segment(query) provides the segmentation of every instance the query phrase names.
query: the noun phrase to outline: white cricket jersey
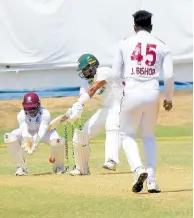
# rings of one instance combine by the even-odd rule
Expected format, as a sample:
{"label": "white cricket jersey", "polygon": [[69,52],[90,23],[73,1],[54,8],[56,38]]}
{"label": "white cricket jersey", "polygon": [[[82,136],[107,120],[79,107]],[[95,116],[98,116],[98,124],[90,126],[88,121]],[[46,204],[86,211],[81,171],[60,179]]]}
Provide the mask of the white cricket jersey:
{"label": "white cricket jersey", "polygon": [[117,75],[121,74],[122,68],[124,65],[123,75],[126,84],[125,88],[125,92],[129,92],[134,89],[159,89],[159,75],[163,70],[163,74],[165,83],[165,87],[167,94],[167,100],[172,100],[172,96],[174,88],[173,71],[173,67],[172,60],[168,46],[164,43],[150,34],[149,32],[145,31],[140,31],[133,36],[125,39],[119,42],[118,47],[116,51],[112,68]]}
{"label": "white cricket jersey", "polygon": [[49,123],[50,123],[51,119],[50,112],[46,109],[41,107],[40,110],[36,116],[34,117],[33,118],[26,114],[24,110],[22,110],[18,113],[17,118],[18,123],[21,130],[22,134],[23,137],[27,137],[29,133],[30,134],[34,134],[36,133],[42,138],[47,131]]}
{"label": "white cricket jersey", "polygon": [[[113,75],[112,73],[112,69],[108,67],[99,67],[97,70],[97,71],[94,78],[94,82],[97,81],[101,81],[105,80],[107,83],[105,86],[100,88],[97,92],[97,94],[101,96],[101,102],[102,106],[107,107],[111,106],[113,103],[118,102],[120,103],[122,96],[123,91],[122,78],[121,76],[115,80],[112,79]],[[92,85],[91,83],[89,84],[87,80],[87,84],[81,87],[80,91],[80,95],[81,94],[86,91]]]}

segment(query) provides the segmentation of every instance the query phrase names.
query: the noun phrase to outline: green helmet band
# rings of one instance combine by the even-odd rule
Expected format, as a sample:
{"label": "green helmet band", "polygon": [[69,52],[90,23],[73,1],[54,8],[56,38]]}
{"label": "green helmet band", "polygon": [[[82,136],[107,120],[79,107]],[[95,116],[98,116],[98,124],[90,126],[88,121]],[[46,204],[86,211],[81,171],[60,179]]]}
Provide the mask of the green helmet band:
{"label": "green helmet band", "polygon": [[95,64],[99,65],[99,63],[97,59],[94,55],[90,54],[83,54],[78,60],[78,71],[82,70],[88,66],[89,65],[97,65]]}

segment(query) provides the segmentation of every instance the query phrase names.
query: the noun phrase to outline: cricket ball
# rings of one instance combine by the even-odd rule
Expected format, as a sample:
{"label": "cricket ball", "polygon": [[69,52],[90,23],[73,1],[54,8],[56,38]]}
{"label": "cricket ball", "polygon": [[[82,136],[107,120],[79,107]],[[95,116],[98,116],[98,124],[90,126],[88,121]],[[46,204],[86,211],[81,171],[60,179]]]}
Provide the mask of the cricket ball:
{"label": "cricket ball", "polygon": [[55,158],[54,157],[50,157],[49,159],[50,163],[54,163],[55,162]]}

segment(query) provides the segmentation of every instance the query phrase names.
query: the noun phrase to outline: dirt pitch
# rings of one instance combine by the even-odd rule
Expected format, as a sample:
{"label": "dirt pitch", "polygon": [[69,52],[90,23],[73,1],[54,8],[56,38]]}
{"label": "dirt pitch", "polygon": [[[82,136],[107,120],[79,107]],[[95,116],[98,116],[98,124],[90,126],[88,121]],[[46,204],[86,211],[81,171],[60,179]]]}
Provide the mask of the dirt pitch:
{"label": "dirt pitch", "polygon": [[[161,94],[160,115],[159,113],[158,124],[163,125],[184,125],[193,123],[193,91],[176,91],[173,101],[174,106],[172,111],[168,112],[164,111],[162,107],[163,94]],[[21,107],[22,99],[17,100],[0,100],[0,128],[13,128],[17,126],[16,119],[16,113],[20,111]],[[67,108],[71,106],[74,101],[76,101],[77,97],[64,97],[60,98],[41,98],[42,105],[48,109],[52,112],[64,112]],[[98,97],[94,96],[92,100],[85,105],[85,110],[89,109],[94,109],[100,107],[100,102]]]}

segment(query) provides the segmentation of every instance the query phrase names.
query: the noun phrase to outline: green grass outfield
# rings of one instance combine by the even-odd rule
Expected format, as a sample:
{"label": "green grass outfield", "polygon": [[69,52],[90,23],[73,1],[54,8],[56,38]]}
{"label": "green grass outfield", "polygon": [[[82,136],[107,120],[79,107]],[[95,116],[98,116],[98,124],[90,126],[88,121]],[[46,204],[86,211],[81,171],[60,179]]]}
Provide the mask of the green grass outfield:
{"label": "green grass outfield", "polygon": [[[171,140],[171,138],[175,140],[176,139],[180,139],[178,140],[184,139],[185,141],[185,138],[192,139],[193,133],[193,129],[192,125],[174,126],[162,126],[158,125],[156,128],[156,132],[155,133],[157,138],[161,139],[166,138]],[[4,133],[9,132],[10,132],[14,129],[12,128],[8,129],[0,129],[0,146],[3,145],[3,137]],[[84,123],[88,118],[90,116],[96,112],[93,110],[91,111],[87,111],[87,113],[85,112],[82,117],[82,124],[84,124]],[[105,137],[105,133],[103,132],[94,138],[93,141],[98,140],[102,141]],[[64,135],[64,130],[63,125],[60,125],[57,129],[59,133],[63,138]],[[69,140],[71,140],[71,127],[69,123],[68,128],[69,133],[68,131]],[[59,113],[52,113],[52,118],[56,117],[57,116],[61,114]]]}
{"label": "green grass outfield", "polygon": [[[171,137],[171,140],[158,141],[158,153],[157,180],[159,185],[162,190],[161,194],[148,194],[145,187],[142,193],[134,194],[131,190],[133,178],[125,157],[121,149],[120,158],[121,162],[118,166],[115,172],[106,171],[102,167],[104,159],[104,143],[95,142],[104,139],[104,134],[97,136],[91,145],[91,153],[90,166],[91,176],[72,177],[67,174],[63,175],[57,175],[51,174],[52,164],[49,163],[50,151],[49,146],[41,144],[32,157],[31,155],[26,156],[28,168],[30,171],[28,176],[20,177],[13,176],[14,170],[11,164],[9,155],[6,147],[0,147],[0,218],[7,218],[81,218],[157,218],[192,218],[192,140],[178,140],[178,137],[192,137],[192,126],[168,127],[158,126],[156,132],[156,137]],[[2,137],[4,133],[11,130],[0,130],[1,145],[3,141]],[[139,141],[139,147],[143,159],[142,145]],[[63,134],[63,127],[61,126],[58,131]],[[174,136],[177,140],[173,140]]]}
{"label": "green grass outfield", "polygon": [[91,144],[91,158],[90,162],[91,176],[72,177],[67,174],[63,175],[56,175],[50,174],[52,165],[48,161],[50,151],[48,146],[44,145],[39,147],[33,156],[27,156],[27,162],[30,172],[28,176],[22,177],[17,177],[13,176],[13,168],[11,165],[9,156],[6,147],[0,148],[0,197],[1,201],[0,208],[0,218],[7,218],[67,218],[75,217],[84,218],[98,217],[103,218],[170,218],[192,218],[192,141],[166,141],[158,143],[159,153],[158,158],[157,179],[162,191],[160,194],[148,194],[145,188],[141,194],[135,194],[131,192],[132,182],[132,175],[129,171],[129,168],[125,157],[122,151],[120,156],[121,162],[116,172],[110,172],[102,169],[104,153],[104,144]]}

